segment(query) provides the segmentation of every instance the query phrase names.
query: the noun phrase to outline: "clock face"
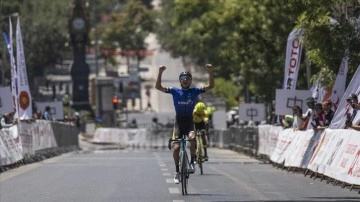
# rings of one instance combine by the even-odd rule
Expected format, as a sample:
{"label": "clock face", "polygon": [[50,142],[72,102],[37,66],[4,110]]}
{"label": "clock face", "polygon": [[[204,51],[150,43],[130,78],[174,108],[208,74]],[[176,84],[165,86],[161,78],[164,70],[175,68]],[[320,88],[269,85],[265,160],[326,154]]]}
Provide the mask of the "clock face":
{"label": "clock face", "polygon": [[81,17],[77,17],[72,21],[72,25],[74,29],[79,30],[83,29],[85,27],[85,23],[84,19],[80,18]]}

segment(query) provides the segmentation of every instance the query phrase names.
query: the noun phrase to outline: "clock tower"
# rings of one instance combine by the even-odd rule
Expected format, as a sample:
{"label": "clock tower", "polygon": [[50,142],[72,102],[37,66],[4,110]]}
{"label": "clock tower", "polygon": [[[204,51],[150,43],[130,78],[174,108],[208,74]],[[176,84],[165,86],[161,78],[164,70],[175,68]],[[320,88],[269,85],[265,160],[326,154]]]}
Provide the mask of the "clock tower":
{"label": "clock tower", "polygon": [[86,62],[86,46],[88,42],[89,25],[89,21],[86,9],[84,0],[74,0],[75,4],[72,16],[69,21],[69,29],[73,51],[73,63],[71,69],[71,74],[73,86],[72,99],[73,103],[71,107],[77,110],[91,110],[89,102],[89,75],[90,71],[89,66]]}

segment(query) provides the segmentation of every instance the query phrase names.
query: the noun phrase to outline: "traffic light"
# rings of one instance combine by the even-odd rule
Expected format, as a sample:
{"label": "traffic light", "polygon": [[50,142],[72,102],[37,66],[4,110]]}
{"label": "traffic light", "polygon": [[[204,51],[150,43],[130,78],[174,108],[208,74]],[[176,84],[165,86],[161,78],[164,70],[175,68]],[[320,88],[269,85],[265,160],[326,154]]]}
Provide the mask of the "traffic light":
{"label": "traffic light", "polygon": [[113,105],[113,109],[116,110],[118,108],[118,104],[119,100],[117,96],[114,96],[112,100]]}

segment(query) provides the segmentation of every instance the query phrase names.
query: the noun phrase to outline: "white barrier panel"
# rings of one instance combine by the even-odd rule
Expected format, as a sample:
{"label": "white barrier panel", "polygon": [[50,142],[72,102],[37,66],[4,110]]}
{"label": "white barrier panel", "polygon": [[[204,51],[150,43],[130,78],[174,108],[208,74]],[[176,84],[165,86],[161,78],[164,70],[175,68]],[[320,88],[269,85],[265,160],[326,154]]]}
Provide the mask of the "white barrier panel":
{"label": "white barrier panel", "polygon": [[9,128],[4,128],[0,130],[0,166],[5,165],[12,164],[22,159],[23,157],[23,153],[22,146],[20,138],[21,137],[17,135],[17,126],[13,126]]}
{"label": "white barrier panel", "polygon": [[125,146],[130,145],[148,145],[150,139],[146,136],[147,132],[145,128],[139,129],[129,129],[107,128],[99,128],[95,130],[94,136],[92,142],[97,143],[117,143]]}
{"label": "white barrier panel", "polygon": [[[55,139],[55,134],[53,130],[51,121],[43,120],[37,120],[36,123],[26,123],[22,122],[15,125],[9,128],[4,128],[0,130],[0,166],[8,165],[15,163],[23,158],[25,154],[31,154],[35,153],[35,151],[48,148],[53,148],[59,146]],[[63,134],[64,136],[69,135],[67,134]]]}
{"label": "white barrier panel", "polygon": [[51,125],[51,121],[43,120],[38,120],[37,119],[36,124],[32,124],[31,131],[32,134],[34,134],[33,137],[33,151],[41,150],[42,149],[56,147],[58,146],[55,139],[55,135]]}
{"label": "white barrier panel", "polygon": [[271,156],[275,149],[277,144],[279,132],[283,130],[283,127],[279,126],[264,125],[260,125],[258,126],[259,140],[259,148],[261,148],[262,149],[258,151],[258,154],[262,154],[264,155]]}
{"label": "white barrier panel", "polygon": [[[301,131],[293,131],[292,129],[288,129],[279,131],[277,126],[259,126],[259,139],[265,139],[261,136],[273,136],[277,135],[278,140],[275,148],[272,154],[269,155],[271,160],[277,163],[284,163],[284,166],[289,167],[307,168],[313,171],[317,172],[346,183],[360,185],[360,132],[349,129],[338,129],[334,130],[328,129],[318,132],[315,134],[313,130]],[[273,147],[263,144],[268,142],[266,141],[259,141],[259,148],[263,151],[267,151],[266,147]],[[268,130],[270,134],[268,134],[262,130]]]}

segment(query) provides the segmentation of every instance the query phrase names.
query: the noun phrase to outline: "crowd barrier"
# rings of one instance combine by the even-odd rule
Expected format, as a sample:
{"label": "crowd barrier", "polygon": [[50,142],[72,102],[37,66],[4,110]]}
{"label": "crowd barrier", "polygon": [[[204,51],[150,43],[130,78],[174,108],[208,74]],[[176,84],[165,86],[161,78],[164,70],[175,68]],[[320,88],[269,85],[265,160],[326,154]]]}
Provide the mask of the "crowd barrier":
{"label": "crowd barrier", "polygon": [[[309,172],[317,176],[325,176],[337,183],[342,182],[344,186],[349,185],[360,185],[360,131],[344,129],[334,130],[328,129],[314,133],[314,130],[300,131],[296,131],[278,126],[266,125],[260,125],[258,126],[232,126],[225,130],[210,130],[209,141],[209,145],[214,147],[232,149],[246,153],[265,160],[269,160],[275,164],[289,169],[300,169],[304,170],[305,174]],[[126,146],[151,147],[167,147],[168,140],[172,133],[172,128],[167,128],[155,129],[151,128],[143,129],[122,129],[100,128],[95,131],[93,142],[100,143],[117,143]]]}
{"label": "crowd barrier", "polygon": [[37,120],[36,122],[28,123],[22,122],[8,128],[2,128],[0,131],[0,167],[8,165],[13,164],[23,159],[25,155],[29,155],[33,154],[38,151],[45,149],[62,147],[73,146],[79,146],[78,137],[79,132],[77,128],[71,125],[65,123],[48,121],[46,120]]}
{"label": "crowd barrier", "polygon": [[[348,185],[360,185],[360,132],[355,130],[343,129],[332,130],[328,129],[317,132],[313,130],[301,131],[295,131],[292,129],[284,129],[280,126],[264,125],[257,126],[232,126],[225,130],[210,130],[209,141],[209,146],[236,150],[268,160],[279,166],[290,169],[301,169],[305,171],[306,176],[310,171],[311,175],[326,177],[330,180],[333,180],[334,184],[341,183],[345,186]],[[78,129],[69,125],[41,120],[39,120],[34,124],[21,123],[8,129],[4,129],[0,130],[0,166],[14,163],[23,158],[24,154],[34,153],[35,151],[43,149],[63,146],[78,145]],[[173,132],[173,128],[160,127],[151,127],[147,128],[132,129],[110,128],[96,128],[92,141],[94,143],[115,143],[125,147],[148,147],[167,148],[168,144],[168,140]]]}

